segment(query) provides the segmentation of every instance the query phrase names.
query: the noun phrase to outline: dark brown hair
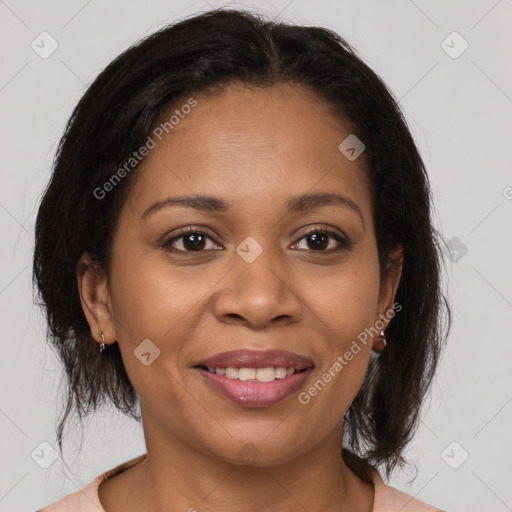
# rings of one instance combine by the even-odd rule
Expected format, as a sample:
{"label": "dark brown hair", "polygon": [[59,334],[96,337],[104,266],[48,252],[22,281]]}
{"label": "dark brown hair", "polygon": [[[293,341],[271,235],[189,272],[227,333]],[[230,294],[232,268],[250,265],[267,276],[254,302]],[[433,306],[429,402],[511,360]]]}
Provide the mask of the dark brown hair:
{"label": "dark brown hair", "polygon": [[64,425],[74,408],[81,418],[109,401],[122,413],[141,420],[135,409],[139,399],[126,373],[117,342],[100,355],[80,304],[76,276],[77,261],[85,250],[108,273],[112,238],[121,206],[136,169],[109,192],[108,199],[100,199],[94,194],[146,141],[157,120],[180,98],[232,84],[265,88],[281,82],[302,84],[328,103],[334,115],[351,124],[353,133],[365,144],[364,167],[370,183],[374,223],[381,270],[384,278],[391,250],[400,244],[403,249],[403,270],[396,297],[403,310],[392,318],[386,332],[387,348],[378,358],[372,358],[363,385],[344,417],[346,444],[353,452],[375,466],[384,465],[387,476],[405,463],[402,453],[418,427],[420,408],[430,386],[450,325],[450,309],[441,290],[441,237],[432,224],[431,194],[425,168],[399,106],[381,79],[358,57],[354,49],[337,34],[324,28],[297,26],[264,18],[260,15],[229,9],[217,9],[193,16],[166,27],[135,44],[110,63],[91,84],[72,113],[57,151],[52,175],[38,211],[35,234],[34,279],[48,319],[48,337],[63,363],[68,383],[66,408],[56,431],[61,454]]}

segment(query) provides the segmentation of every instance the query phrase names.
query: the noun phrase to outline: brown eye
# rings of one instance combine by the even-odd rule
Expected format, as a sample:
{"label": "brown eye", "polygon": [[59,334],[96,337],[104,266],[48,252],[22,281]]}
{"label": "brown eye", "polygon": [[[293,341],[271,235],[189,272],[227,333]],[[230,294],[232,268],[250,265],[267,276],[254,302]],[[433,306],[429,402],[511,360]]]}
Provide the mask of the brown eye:
{"label": "brown eye", "polygon": [[[162,246],[172,251],[179,252],[202,252],[205,250],[215,249],[216,244],[212,238],[206,233],[193,229],[188,229],[180,234],[172,237],[165,241]],[[208,247],[208,241],[213,243],[214,247]]]}
{"label": "brown eye", "polygon": [[[321,230],[317,228],[309,231],[299,241],[306,240],[307,247],[306,250],[310,250],[316,252],[333,252],[345,249],[349,249],[351,246],[350,242],[345,238],[334,232],[326,230]],[[334,239],[334,248],[332,245]],[[329,239],[332,239],[330,243]]]}

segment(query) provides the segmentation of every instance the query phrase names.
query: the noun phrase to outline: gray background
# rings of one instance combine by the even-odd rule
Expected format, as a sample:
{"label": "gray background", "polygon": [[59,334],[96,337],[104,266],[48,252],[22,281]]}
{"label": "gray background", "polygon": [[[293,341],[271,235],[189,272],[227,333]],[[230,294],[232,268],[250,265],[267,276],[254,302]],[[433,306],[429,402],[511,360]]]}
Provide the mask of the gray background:
{"label": "gray background", "polygon": [[[376,1],[278,0],[228,4],[257,10],[295,23],[327,26],[345,37],[399,98],[430,174],[437,212],[435,223],[454,248],[447,270],[446,284],[454,312],[454,324],[449,343],[416,437],[407,455],[418,468],[417,478],[410,484],[411,469],[398,474],[388,483],[424,501],[453,512],[499,512],[512,510],[512,488],[510,480],[512,402],[511,341],[512,288],[511,257],[512,184],[511,155],[512,74],[510,70],[512,1]],[[96,75],[125,48],[169,21],[228,2],[140,1],[28,1],[0,0],[0,107],[1,111],[0,188],[0,304],[2,349],[0,419],[1,438],[0,511],[33,511],[83,487],[99,474],[146,451],[139,424],[107,409],[86,419],[84,436],[78,427],[67,436],[66,467],[60,458],[44,470],[31,454],[50,454],[55,444],[55,427],[61,405],[60,368],[52,351],[45,346],[45,321],[32,299],[31,272],[34,221],[39,198],[49,178],[52,158],[72,108]],[[30,45],[45,30],[59,43],[56,51],[44,60]],[[463,40],[449,35],[456,30],[469,45],[466,51],[454,58],[463,48]]]}

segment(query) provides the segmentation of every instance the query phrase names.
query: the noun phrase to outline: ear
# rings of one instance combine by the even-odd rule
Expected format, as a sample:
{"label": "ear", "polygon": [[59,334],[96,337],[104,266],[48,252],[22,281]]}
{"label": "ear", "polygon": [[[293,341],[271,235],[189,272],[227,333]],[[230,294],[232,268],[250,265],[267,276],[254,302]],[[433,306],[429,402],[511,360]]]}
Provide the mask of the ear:
{"label": "ear", "polygon": [[397,289],[400,281],[403,264],[403,250],[401,246],[397,246],[391,253],[388,262],[385,275],[381,280],[378,304],[375,321],[382,319],[385,323],[384,331],[389,323],[390,319],[386,316],[386,312],[394,310],[393,306]]}
{"label": "ear", "polygon": [[84,252],[77,263],[76,272],[78,288],[82,307],[90,328],[93,338],[100,343],[102,342],[101,334],[104,334],[106,344],[114,343],[117,340],[114,325],[106,272],[96,264],[92,260],[91,256],[86,252]]}

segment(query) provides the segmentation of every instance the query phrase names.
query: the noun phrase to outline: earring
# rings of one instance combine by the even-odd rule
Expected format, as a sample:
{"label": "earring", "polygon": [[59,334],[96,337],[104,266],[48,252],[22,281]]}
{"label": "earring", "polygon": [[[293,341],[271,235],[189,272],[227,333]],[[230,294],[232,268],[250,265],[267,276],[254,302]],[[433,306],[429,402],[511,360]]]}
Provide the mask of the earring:
{"label": "earring", "polygon": [[383,330],[381,330],[379,339],[377,345],[373,348],[374,352],[379,353],[379,354],[383,352],[386,347],[387,343],[385,338],[385,334]]}
{"label": "earring", "polygon": [[100,346],[100,350],[99,348],[100,354],[105,350],[105,338],[103,333],[101,333],[102,344],[101,342]]}

